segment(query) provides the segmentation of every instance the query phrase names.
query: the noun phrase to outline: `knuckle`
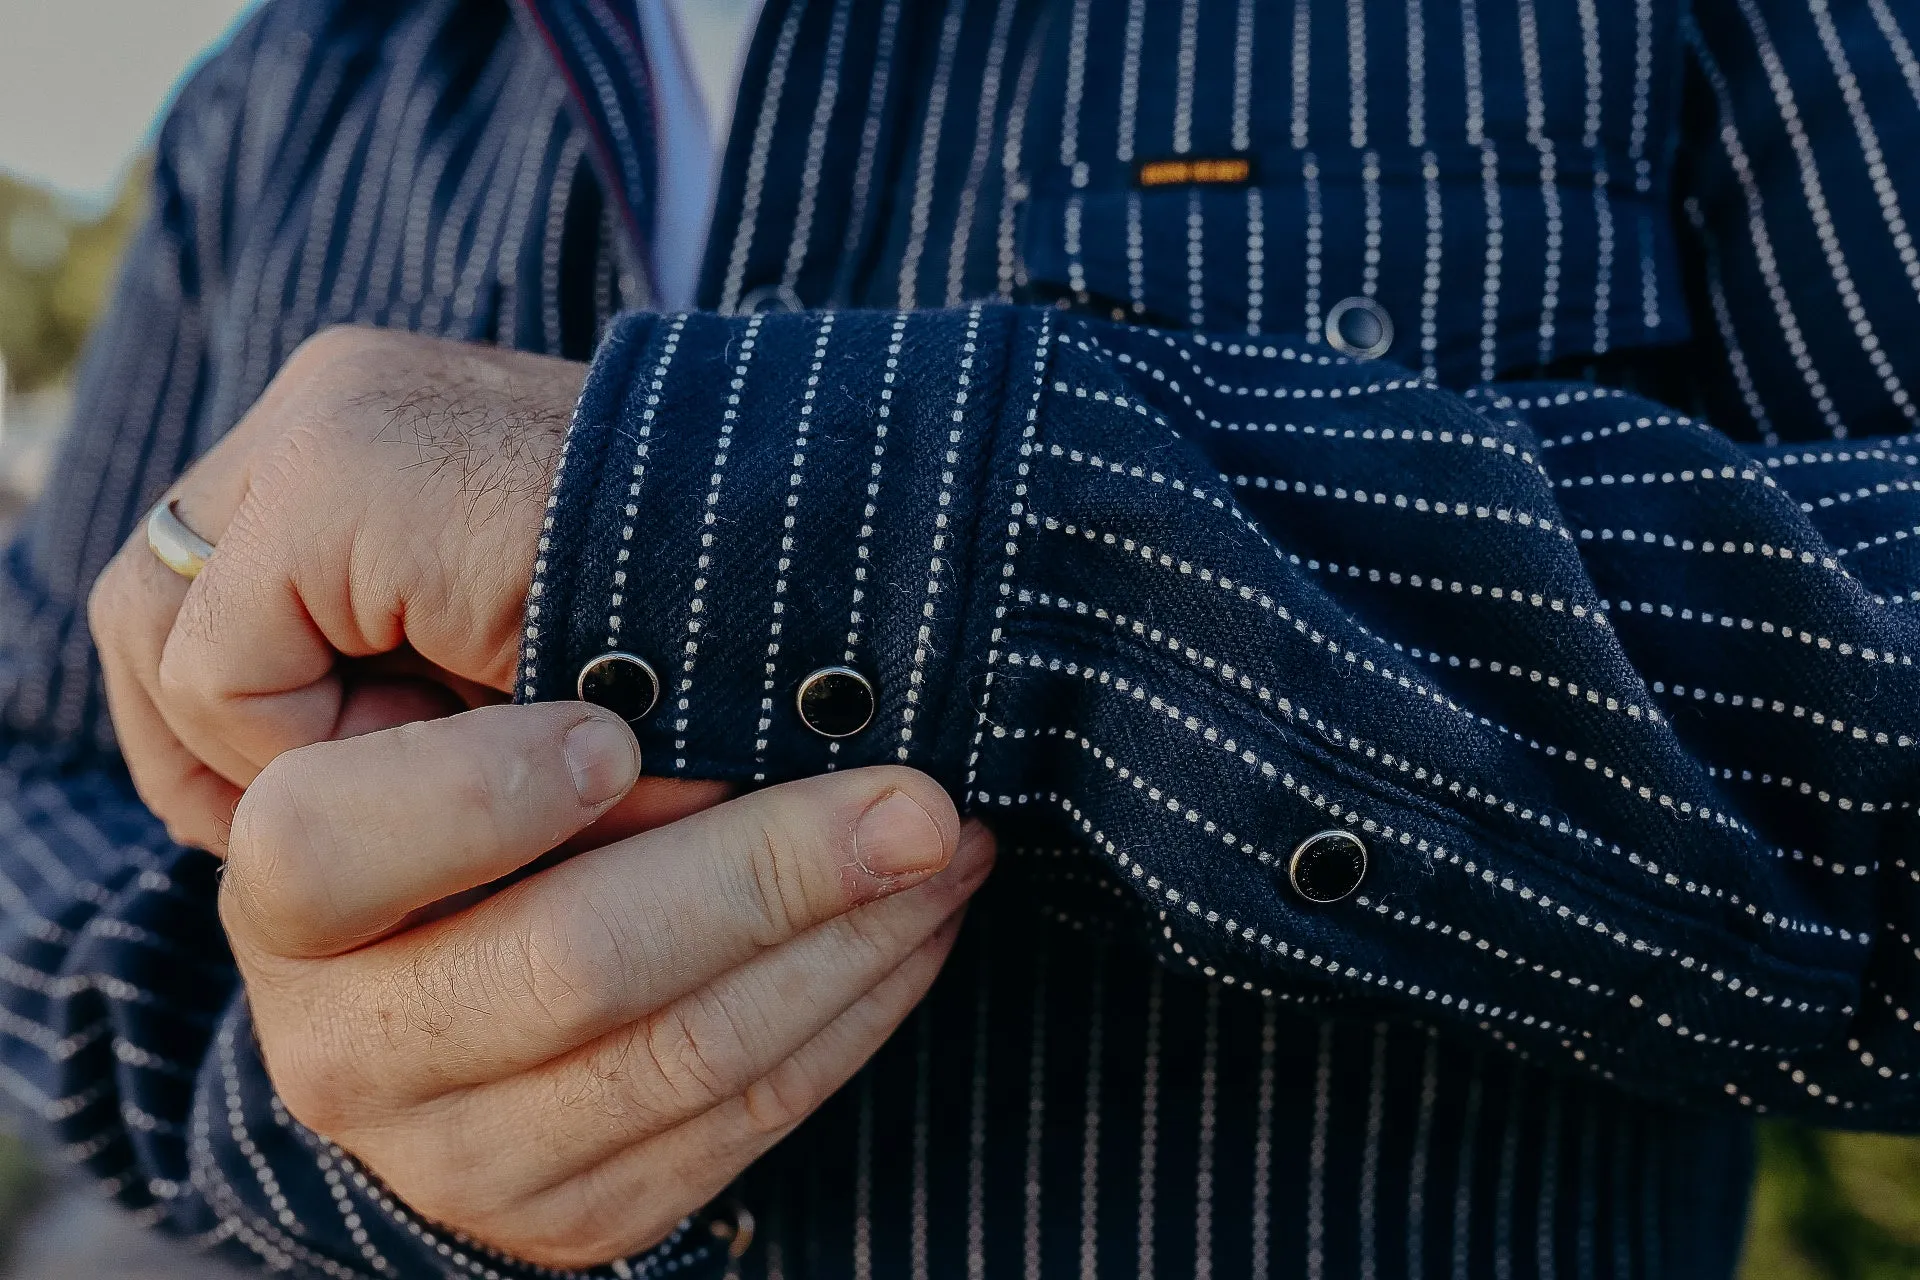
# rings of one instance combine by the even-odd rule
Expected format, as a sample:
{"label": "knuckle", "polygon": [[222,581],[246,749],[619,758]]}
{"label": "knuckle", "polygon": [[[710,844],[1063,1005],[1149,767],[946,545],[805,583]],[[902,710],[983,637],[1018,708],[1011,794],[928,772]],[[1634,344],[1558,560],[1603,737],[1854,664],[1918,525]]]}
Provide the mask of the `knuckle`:
{"label": "knuckle", "polygon": [[833,925],[844,962],[849,966],[875,967],[901,961],[914,950],[925,931],[925,920],[930,909],[938,910],[937,904],[929,904],[926,895],[907,895],[880,901],[841,917]]}
{"label": "knuckle", "polygon": [[748,1087],[743,1094],[743,1114],[753,1132],[763,1138],[781,1134],[802,1122],[824,1101],[826,1090],[798,1057],[790,1058]]}
{"label": "knuckle", "polygon": [[[566,1188],[556,1204],[544,1205],[540,1212],[519,1212],[511,1223],[494,1227],[486,1233],[510,1254],[545,1269],[565,1272],[588,1271],[605,1266],[610,1260],[654,1248],[668,1237],[688,1206],[667,1208],[658,1189],[598,1186],[612,1179],[595,1174],[582,1179],[580,1186]],[[608,1203],[620,1203],[622,1211],[614,1216],[605,1211]]]}
{"label": "knuckle", "polygon": [[410,1210],[427,1221],[464,1232],[476,1219],[475,1190],[456,1179],[449,1179],[442,1170],[450,1162],[432,1155],[432,1144],[416,1134],[409,1145],[383,1162],[375,1155],[362,1156],[365,1162]]}
{"label": "knuckle", "polygon": [[498,933],[485,943],[487,982],[500,993],[504,1007],[522,1009],[524,1018],[570,1042],[594,1026],[610,998],[606,993],[618,980],[618,973],[607,973],[588,956],[591,946],[587,933],[570,933],[567,925],[540,912],[527,921]]}
{"label": "knuckle", "polygon": [[257,1019],[261,1053],[277,1095],[292,1116],[313,1131],[339,1140],[359,1131],[380,1104],[380,1090],[367,1069],[365,1055],[356,1050],[337,1029],[332,1029],[330,1019],[308,1015],[290,1019],[297,1031],[275,1030],[272,1016]]}
{"label": "knuckle", "polygon": [[806,842],[796,834],[794,823],[779,806],[763,814],[747,842],[748,891],[755,923],[760,931],[755,940],[760,946],[770,946],[807,928],[811,919],[804,868]]}
{"label": "knuckle", "polygon": [[497,1234],[497,1225],[511,1222],[522,1198],[517,1187],[509,1185],[497,1144],[479,1142],[466,1126],[441,1123],[408,1125],[403,1139],[393,1141],[385,1168],[369,1158],[368,1162],[413,1210],[438,1223],[484,1237]]}
{"label": "knuckle", "polygon": [[[169,644],[162,648],[155,674],[155,689],[158,699],[174,713],[189,712],[198,707],[203,700],[204,685],[201,675],[194,670],[191,661],[183,659],[179,646]],[[182,604],[182,633],[189,635],[202,634],[196,619],[196,600],[191,598]]]}
{"label": "knuckle", "polygon": [[313,809],[305,803],[288,755],[270,764],[243,796],[233,815],[226,866],[220,882],[220,907],[230,935],[237,930],[270,946],[296,945],[306,932],[305,925],[320,918],[329,905],[323,884],[310,873],[314,853],[324,842],[316,828]]}
{"label": "knuckle", "polygon": [[94,583],[88,597],[88,623],[97,646],[104,650],[119,628],[131,614],[133,609],[130,588],[131,573],[127,561],[127,553],[124,548],[110,560]]}
{"label": "knuckle", "polygon": [[318,330],[301,342],[284,363],[276,380],[303,387],[329,382],[345,368],[359,367],[386,349],[378,331],[366,326],[350,324],[330,324]]}
{"label": "knuckle", "polygon": [[720,1048],[706,1028],[717,1027],[721,1038],[739,1035],[729,1010],[703,992],[643,1018],[636,1037],[660,1092],[669,1101],[669,1108],[685,1112],[702,1110],[727,1097],[726,1076],[720,1064]]}
{"label": "knuckle", "polygon": [[[435,802],[447,812],[460,814],[462,823],[478,829],[475,841],[493,849],[506,846],[511,820],[517,810],[525,809],[539,790],[535,763],[520,751],[491,751],[484,754],[461,757],[461,767],[442,770],[437,785],[441,799]],[[425,759],[448,755],[443,738],[437,740],[431,724],[415,721],[392,730],[392,753],[398,760]]]}

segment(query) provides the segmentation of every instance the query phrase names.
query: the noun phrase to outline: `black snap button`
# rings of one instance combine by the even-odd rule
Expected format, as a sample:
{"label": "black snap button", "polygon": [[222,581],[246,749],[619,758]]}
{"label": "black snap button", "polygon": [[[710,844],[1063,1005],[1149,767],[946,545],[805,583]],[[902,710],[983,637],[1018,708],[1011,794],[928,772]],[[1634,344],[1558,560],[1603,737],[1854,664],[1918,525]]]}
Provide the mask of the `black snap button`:
{"label": "black snap button", "polygon": [[1324,904],[1340,901],[1355,891],[1367,874],[1368,858],[1366,846],[1357,835],[1345,830],[1329,830],[1312,835],[1298,845],[1288,862],[1288,877],[1294,891],[1309,902]]}
{"label": "black snap button", "polygon": [[803,301],[791,286],[784,284],[774,284],[760,287],[748,292],[738,304],[737,313],[743,315],[750,315],[762,313],[794,313],[805,309]]}
{"label": "black snap button", "polygon": [[877,699],[873,686],[862,674],[850,668],[837,666],[818,669],[801,682],[796,695],[796,705],[802,721],[814,732],[828,738],[841,739],[857,735],[869,725],[876,711]]}
{"label": "black snap button", "polygon": [[1336,303],[1328,312],[1325,324],[1327,340],[1336,350],[1360,360],[1371,360],[1384,355],[1392,345],[1394,333],[1392,322],[1384,308],[1374,299],[1366,297],[1351,297]]}
{"label": "black snap button", "polygon": [[648,716],[657,704],[660,692],[660,682],[654,669],[642,659],[628,653],[612,652],[595,658],[583,667],[576,682],[579,699],[609,709],[633,725]]}

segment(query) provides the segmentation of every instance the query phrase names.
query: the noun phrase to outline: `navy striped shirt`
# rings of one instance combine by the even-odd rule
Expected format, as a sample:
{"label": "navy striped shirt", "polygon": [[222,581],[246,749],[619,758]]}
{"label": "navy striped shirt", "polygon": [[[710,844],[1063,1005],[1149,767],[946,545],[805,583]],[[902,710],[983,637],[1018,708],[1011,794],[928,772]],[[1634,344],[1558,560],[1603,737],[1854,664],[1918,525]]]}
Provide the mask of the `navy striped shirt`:
{"label": "navy striped shirt", "polygon": [[[648,314],[651,146],[646,58],[628,4],[290,1],[268,5],[190,85],[161,135],[154,208],[84,372],[76,430],[0,584],[0,1085],[132,1209],[164,1229],[295,1272],[340,1276],[537,1274],[420,1219],[274,1099],[214,917],[212,859],[171,845],[125,781],[83,619],[86,587],[153,498],[240,416],[296,343],[329,322],[362,321],[593,359],[531,604],[522,694],[566,697],[581,664],[612,647],[647,654],[668,688],[642,735],[654,768],[757,781],[888,759],[926,767],[999,828],[1009,853],[929,1002],[849,1087],[670,1243],[607,1274],[745,1271],[764,1276],[1709,1276],[1732,1268],[1754,1111],[1894,1129],[1916,1124],[1915,773],[1916,449],[1909,439],[1920,265],[1904,218],[1920,192],[1890,161],[1920,144],[1920,63],[1889,0],[775,0],[750,53],[696,317]],[[794,682],[842,661],[871,675],[881,698],[867,733],[829,744],[793,716]],[[1355,894],[1315,906],[1289,886],[1288,851],[1329,827],[1358,837],[1370,862]],[[1342,355],[1327,328],[1346,302],[1384,321],[1385,361]]]}

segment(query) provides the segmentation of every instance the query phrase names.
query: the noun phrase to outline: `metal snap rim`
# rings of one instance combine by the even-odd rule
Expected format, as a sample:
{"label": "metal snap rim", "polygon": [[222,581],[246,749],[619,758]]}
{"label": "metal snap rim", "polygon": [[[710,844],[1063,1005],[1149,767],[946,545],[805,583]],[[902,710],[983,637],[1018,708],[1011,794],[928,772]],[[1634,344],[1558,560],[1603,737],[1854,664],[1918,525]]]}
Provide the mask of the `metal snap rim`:
{"label": "metal snap rim", "polygon": [[734,313],[741,315],[751,315],[760,313],[797,312],[805,310],[805,304],[792,286],[782,283],[761,286],[743,295]]}
{"label": "metal snap rim", "polygon": [[[636,723],[652,713],[658,704],[662,686],[656,671],[648,662],[634,654],[622,651],[612,651],[600,655],[583,665],[576,680],[576,693],[579,700],[604,705],[588,695],[589,681],[594,674],[616,663],[630,664],[646,676],[651,685],[651,693],[644,708],[632,715],[620,714],[630,723]],[[619,708],[607,708],[618,712]]]}
{"label": "metal snap rim", "polygon": [[[1365,842],[1353,832],[1339,829],[1328,829],[1309,835],[1297,845],[1288,860],[1287,871],[1290,886],[1300,897],[1315,904],[1324,905],[1340,901],[1351,895],[1365,879],[1369,866],[1369,855]],[[1350,845],[1358,863],[1350,882],[1336,893],[1316,888],[1312,883],[1310,856],[1333,840]]]}
{"label": "metal snap rim", "polygon": [[[1372,360],[1384,355],[1391,347],[1395,336],[1392,320],[1386,311],[1375,299],[1365,296],[1354,296],[1337,301],[1328,311],[1324,323],[1324,330],[1328,343],[1337,350],[1357,360]],[[1365,311],[1374,318],[1380,327],[1380,337],[1372,344],[1364,347],[1354,346],[1342,331],[1341,323],[1347,315],[1357,310]]]}
{"label": "metal snap rim", "polygon": [[[795,691],[795,709],[801,720],[812,732],[833,740],[842,740],[856,736],[870,726],[877,711],[877,694],[871,682],[864,674],[850,667],[836,665],[817,669],[804,678]],[[831,680],[845,680],[854,682],[865,695],[865,708],[859,722],[855,727],[830,730],[821,726],[814,715],[810,714],[807,706],[809,695],[817,691],[822,684]]]}

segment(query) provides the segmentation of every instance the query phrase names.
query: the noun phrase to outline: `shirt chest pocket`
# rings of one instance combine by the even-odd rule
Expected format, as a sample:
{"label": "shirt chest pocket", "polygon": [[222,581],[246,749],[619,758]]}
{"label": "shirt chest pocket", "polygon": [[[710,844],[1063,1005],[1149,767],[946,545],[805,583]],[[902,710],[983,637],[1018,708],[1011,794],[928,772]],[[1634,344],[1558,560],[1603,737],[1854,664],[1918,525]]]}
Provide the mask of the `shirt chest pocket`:
{"label": "shirt chest pocket", "polygon": [[1058,0],[1047,33],[1022,164],[1029,183],[1020,248],[1025,296],[1062,301],[1141,322],[1231,332],[1294,334],[1352,355],[1383,355],[1458,385],[1584,353],[1684,340],[1688,335],[1669,220],[1666,147],[1672,124],[1679,0],[1196,0]]}

